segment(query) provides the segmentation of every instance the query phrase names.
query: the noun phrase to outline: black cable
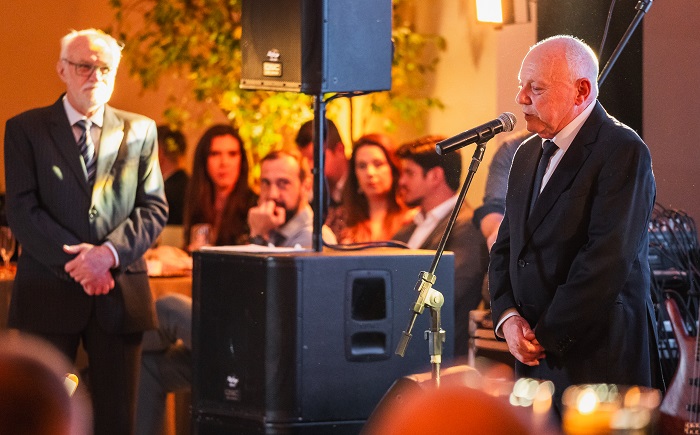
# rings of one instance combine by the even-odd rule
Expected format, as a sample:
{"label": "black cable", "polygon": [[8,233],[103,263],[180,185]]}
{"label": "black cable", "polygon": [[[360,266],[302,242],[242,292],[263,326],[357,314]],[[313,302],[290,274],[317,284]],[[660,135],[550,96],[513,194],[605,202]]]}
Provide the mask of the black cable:
{"label": "black cable", "polygon": [[330,244],[323,242],[324,246],[330,249],[341,251],[357,251],[374,248],[384,248],[389,247],[405,249],[411,249],[408,245],[403,242],[392,240],[386,241],[363,242],[343,244]]}

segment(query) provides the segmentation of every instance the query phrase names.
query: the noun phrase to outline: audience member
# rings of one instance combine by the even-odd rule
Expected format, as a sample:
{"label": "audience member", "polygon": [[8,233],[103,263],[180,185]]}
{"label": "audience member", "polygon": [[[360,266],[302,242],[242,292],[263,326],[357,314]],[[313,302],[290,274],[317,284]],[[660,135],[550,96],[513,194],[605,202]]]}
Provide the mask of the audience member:
{"label": "audience member", "polygon": [[[298,152],[284,151],[272,151],[261,160],[260,196],[257,206],[251,208],[248,213],[248,219],[251,241],[256,244],[293,247],[297,245],[304,247],[310,247],[312,242],[313,228],[313,212],[308,202],[308,194],[311,189],[311,177],[306,160]],[[336,238],[330,228],[324,225],[322,236],[327,243],[336,244]]]}
{"label": "audience member", "polygon": [[66,92],[53,105],[25,112],[7,121],[5,133],[5,161],[7,196],[7,217],[13,232],[22,245],[22,253],[19,257],[10,308],[9,326],[41,336],[60,349],[69,359],[74,360],[81,341],[88,354],[90,388],[94,412],[95,435],[127,435],[133,432],[135,400],[143,331],[155,327],[153,304],[143,255],[158,237],[167,220],[167,205],[157,155],[156,123],[143,116],[116,109],[108,105],[121,55],[121,46],[115,39],[99,30],[89,29],[69,32],[61,41],[61,53],[56,67],[59,76],[66,85]]}
{"label": "audience member", "polygon": [[482,233],[486,240],[489,249],[495,241],[501,221],[505,212],[505,200],[509,173],[513,158],[521,143],[532,134],[526,130],[521,130],[510,134],[506,137],[495,153],[489,167],[483,202],[483,204],[474,211],[473,223]]}
{"label": "audience member", "polygon": [[30,335],[12,332],[0,333],[0,432],[4,434],[21,435],[86,435],[91,433],[91,412],[87,398],[84,394],[77,394],[71,397],[65,382],[66,375],[74,371],[66,357],[48,342]]}
{"label": "audience member", "polygon": [[[189,251],[194,251],[204,244],[223,245],[235,245],[248,243],[249,230],[247,222],[248,210],[255,205],[256,198],[248,183],[249,164],[243,142],[236,129],[229,125],[222,124],[210,127],[199,140],[195,151],[190,184],[185,208],[184,229],[185,245]],[[208,240],[191,240],[191,233],[194,225],[208,225]]]}
{"label": "audience member", "polygon": [[400,201],[397,196],[399,169],[396,159],[394,145],[387,136],[380,134],[369,134],[361,137],[354,145],[350,163],[351,170],[343,192],[343,205],[334,216],[328,218],[329,225],[341,228],[341,243],[354,243],[389,240],[403,224],[409,221],[412,215]]}
{"label": "audience member", "polygon": [[[150,331],[145,335],[137,414],[137,435],[156,435],[162,433],[166,394],[170,392],[189,390],[192,378],[191,355],[192,299],[185,296],[169,295],[158,299],[155,304],[160,328],[156,331]],[[313,224],[313,214],[307,199],[310,188],[310,174],[306,162],[298,152],[273,151],[261,160],[261,189],[258,205],[250,209],[249,214],[251,241],[266,245],[270,243],[279,247],[295,247],[310,248],[312,244]],[[323,226],[323,238],[330,244],[336,243],[335,237],[330,228]]]}
{"label": "audience member", "polygon": [[164,180],[164,186],[166,198],[168,202],[169,210],[167,225],[183,225],[184,204],[189,178],[188,174],[183,168],[186,145],[185,137],[180,131],[172,129],[164,124],[157,127],[158,143],[158,157]]}
{"label": "audience member", "polygon": [[650,151],[635,132],[608,115],[598,100],[598,60],[590,47],[575,37],[561,35],[543,40],[530,49],[522,63],[516,100],[523,110],[528,130],[538,135],[524,141],[515,155],[509,177],[505,214],[490,254],[489,288],[496,335],[506,340],[510,351],[516,359],[516,376],[553,381],[555,388],[554,404],[560,409],[562,392],[570,385],[586,383],[605,383],[661,387],[654,313],[650,292],[648,223],[654,206],[655,186]]}
{"label": "audience member", "polygon": [[[406,224],[394,235],[393,239],[406,242],[411,249],[436,249],[444,233],[451,214],[458,200],[457,193],[459,189],[462,169],[462,160],[459,151],[440,156],[435,151],[435,144],[445,138],[441,136],[425,136],[413,142],[403,144],[396,153],[401,162],[401,175],[399,179],[399,193],[404,202],[410,207],[418,207],[419,211],[414,217],[412,222]],[[477,308],[482,300],[482,284],[488,267],[488,253],[484,239],[472,223],[472,210],[467,203],[463,203],[446,244],[445,249],[454,252],[455,269],[454,282],[454,307],[455,329],[453,337],[455,344],[455,356],[466,356],[468,352],[469,330],[469,312]]]}
{"label": "audience member", "polygon": [[[326,135],[323,143],[324,147],[324,172],[325,178],[328,184],[328,191],[331,208],[336,207],[342,203],[342,193],[348,174],[348,161],[345,151],[345,146],[341,138],[337,128],[333,121],[327,119],[327,125],[325,131]],[[311,170],[314,168],[313,143],[314,127],[312,119],[303,124],[300,128],[295,140],[300,151],[307,161]]]}

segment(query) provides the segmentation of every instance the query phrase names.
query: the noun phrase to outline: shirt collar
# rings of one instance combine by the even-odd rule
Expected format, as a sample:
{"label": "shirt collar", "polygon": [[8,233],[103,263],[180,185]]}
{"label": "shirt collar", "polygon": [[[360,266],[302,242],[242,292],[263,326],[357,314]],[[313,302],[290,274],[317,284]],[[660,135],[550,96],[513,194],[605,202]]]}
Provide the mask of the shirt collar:
{"label": "shirt collar", "polygon": [[449,213],[454,207],[457,201],[458,197],[456,194],[426,213],[419,211],[414,217],[414,222],[418,227],[426,221],[431,220],[436,222],[439,221],[449,214]]}
{"label": "shirt collar", "polygon": [[[551,140],[554,141],[558,148],[566,152],[584,123],[590,115],[596,104],[596,100],[593,100],[584,110],[567,125]],[[541,141],[544,145],[545,138]]]}
{"label": "shirt collar", "polygon": [[344,186],[347,180],[348,176],[347,171],[336,184],[334,189],[331,193],[331,199],[337,203],[341,203],[342,201],[342,195]]}
{"label": "shirt collar", "polygon": [[104,113],[105,110],[104,105],[100,106],[96,112],[89,118],[83,115],[79,112],[72,106],[68,100],[66,95],[64,95],[63,100],[63,105],[67,115],[69,122],[71,126],[80,120],[84,119],[88,119],[91,123],[96,125],[101,128],[103,127]]}

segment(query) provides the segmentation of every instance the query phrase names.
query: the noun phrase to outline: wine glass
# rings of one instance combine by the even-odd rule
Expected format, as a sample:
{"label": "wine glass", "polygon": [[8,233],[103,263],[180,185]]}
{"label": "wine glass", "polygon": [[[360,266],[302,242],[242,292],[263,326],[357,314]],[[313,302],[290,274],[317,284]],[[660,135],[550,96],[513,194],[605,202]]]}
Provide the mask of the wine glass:
{"label": "wine glass", "polygon": [[16,245],[16,241],[14,237],[11,229],[7,226],[0,226],[0,255],[3,261],[3,274],[10,270],[9,266],[9,262],[13,255],[15,251]]}
{"label": "wine glass", "polygon": [[202,224],[198,224],[192,225],[190,233],[190,243],[187,249],[191,252],[197,250],[203,246],[210,246],[212,243],[212,225],[204,223]]}

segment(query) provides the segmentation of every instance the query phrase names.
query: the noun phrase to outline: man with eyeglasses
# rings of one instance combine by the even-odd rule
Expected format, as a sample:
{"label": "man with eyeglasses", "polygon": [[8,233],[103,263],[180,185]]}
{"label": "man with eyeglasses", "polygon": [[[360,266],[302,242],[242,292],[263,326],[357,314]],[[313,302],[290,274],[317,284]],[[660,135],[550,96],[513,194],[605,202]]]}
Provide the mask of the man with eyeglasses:
{"label": "man with eyeglasses", "polygon": [[66,91],[53,105],[24,112],[6,122],[5,155],[8,222],[23,248],[17,267],[8,326],[43,337],[74,361],[80,342],[88,353],[90,393],[94,405],[94,434],[132,434],[142,332],[155,326],[153,305],[143,254],[157,238],[166,222],[168,211],[158,159],[155,122],[146,117],[112,108],[107,104],[112,94],[122,48],[114,38],[98,30],[71,31],[61,41],[61,51],[57,66],[58,75],[66,85]]}

